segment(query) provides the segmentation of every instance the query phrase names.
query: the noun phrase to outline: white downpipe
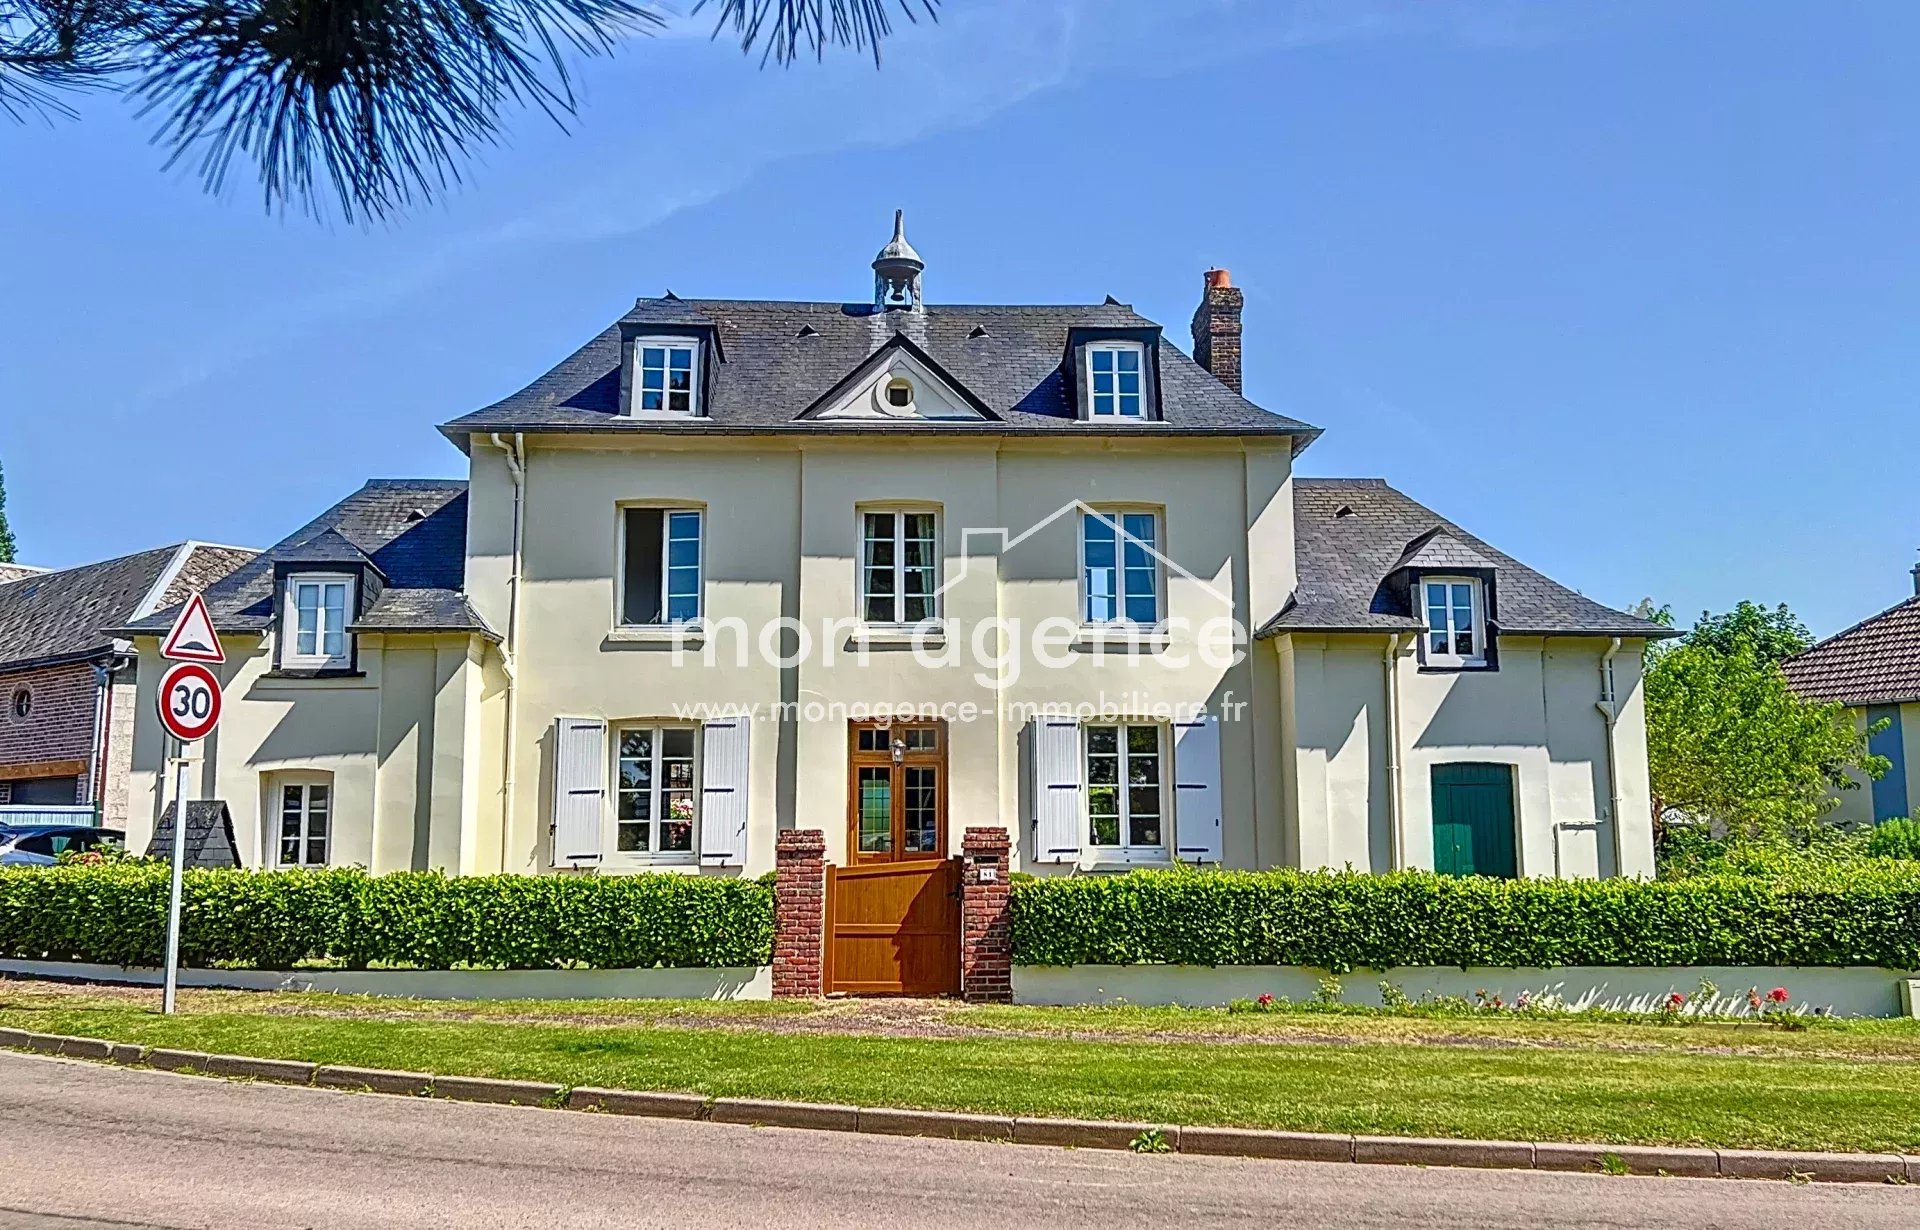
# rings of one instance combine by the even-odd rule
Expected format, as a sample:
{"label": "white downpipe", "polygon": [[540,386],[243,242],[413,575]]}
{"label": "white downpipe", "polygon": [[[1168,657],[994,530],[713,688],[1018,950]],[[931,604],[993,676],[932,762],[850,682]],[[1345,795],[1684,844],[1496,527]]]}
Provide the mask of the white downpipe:
{"label": "white downpipe", "polygon": [[1621,844],[1623,799],[1619,780],[1616,727],[1619,706],[1613,682],[1612,663],[1622,644],[1622,637],[1613,637],[1601,660],[1601,698],[1596,703],[1605,723],[1607,769],[1610,800],[1609,828],[1615,861],[1614,874],[1621,875],[1623,853]]}
{"label": "white downpipe", "polygon": [[523,558],[524,499],[526,480],[523,436],[516,432],[509,446],[497,432],[491,434],[492,443],[503,451],[514,489],[510,574],[508,579],[509,603],[502,658],[506,682],[504,702],[503,764],[503,871],[505,843],[512,835],[515,806],[515,770],[517,747],[517,656],[518,614]]}
{"label": "white downpipe", "polygon": [[1385,713],[1389,824],[1394,869],[1403,871],[1407,866],[1402,801],[1402,772],[1400,759],[1399,708],[1397,660],[1401,643],[1401,633],[1390,634],[1384,658]]}

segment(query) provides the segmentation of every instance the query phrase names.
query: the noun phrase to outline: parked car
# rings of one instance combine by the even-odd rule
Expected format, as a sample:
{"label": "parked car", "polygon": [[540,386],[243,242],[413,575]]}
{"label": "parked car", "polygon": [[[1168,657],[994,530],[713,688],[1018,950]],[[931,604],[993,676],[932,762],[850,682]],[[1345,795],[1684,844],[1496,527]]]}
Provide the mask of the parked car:
{"label": "parked car", "polygon": [[42,825],[0,829],[0,866],[55,866],[60,854],[69,851],[83,852],[106,845],[124,846],[125,836],[124,830],[79,826]]}

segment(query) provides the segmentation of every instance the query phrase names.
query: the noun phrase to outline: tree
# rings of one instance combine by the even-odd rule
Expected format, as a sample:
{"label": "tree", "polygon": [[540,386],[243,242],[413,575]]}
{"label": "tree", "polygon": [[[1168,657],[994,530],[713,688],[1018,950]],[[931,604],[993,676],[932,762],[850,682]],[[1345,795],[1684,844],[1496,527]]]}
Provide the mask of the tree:
{"label": "tree", "polygon": [[1740,839],[1805,841],[1837,803],[1833,791],[1859,788],[1859,777],[1877,778],[1890,767],[1886,759],[1869,754],[1865,736],[1844,706],[1807,700],[1791,690],[1777,663],[1789,645],[1801,648],[1811,638],[1784,606],[1772,611],[1744,602],[1726,615],[1704,616],[1685,637],[1650,654],[1645,681],[1648,749],[1655,826],[1680,818],[1710,821]]}
{"label": "tree", "polygon": [[1784,603],[1771,610],[1749,601],[1741,600],[1732,611],[1717,616],[1704,611],[1686,638],[1690,644],[1709,645],[1724,653],[1732,653],[1737,643],[1743,641],[1751,645],[1758,660],[1776,664],[1808,648],[1814,642],[1810,630]]}
{"label": "tree", "polygon": [[[317,215],[330,199],[346,219],[384,217],[456,184],[469,149],[498,140],[507,108],[531,104],[559,123],[576,108],[566,57],[610,54],[620,39],[661,25],[656,0],[0,0],[0,111],[16,119],[73,115],[66,99],[78,90],[123,91],[160,119],[155,140],[169,150],[168,164],[193,161],[208,191],[219,191],[235,159],[255,163],[268,208],[293,203]],[[730,29],[744,50],[783,65],[838,45],[879,55],[894,6],[912,22],[923,12],[932,20],[940,0],[694,0],[693,12],[714,8],[716,37]]]}
{"label": "tree", "polygon": [[5,509],[6,505],[4,475],[4,470],[0,468],[0,563],[13,563],[16,559],[16,543],[8,522]]}

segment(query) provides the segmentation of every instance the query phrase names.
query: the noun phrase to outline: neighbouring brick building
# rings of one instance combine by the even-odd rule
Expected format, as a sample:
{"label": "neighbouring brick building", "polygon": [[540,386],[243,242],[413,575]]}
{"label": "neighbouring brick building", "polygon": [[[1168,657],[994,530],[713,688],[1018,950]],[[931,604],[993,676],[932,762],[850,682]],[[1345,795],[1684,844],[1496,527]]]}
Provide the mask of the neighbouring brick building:
{"label": "neighbouring brick building", "polygon": [[0,572],[0,807],[94,806],[107,825],[125,823],[127,773],[130,769],[137,660],[126,644],[102,631],[183,601],[189,594],[217,581],[257,554],[253,550],[190,542],[55,572],[11,566]]}

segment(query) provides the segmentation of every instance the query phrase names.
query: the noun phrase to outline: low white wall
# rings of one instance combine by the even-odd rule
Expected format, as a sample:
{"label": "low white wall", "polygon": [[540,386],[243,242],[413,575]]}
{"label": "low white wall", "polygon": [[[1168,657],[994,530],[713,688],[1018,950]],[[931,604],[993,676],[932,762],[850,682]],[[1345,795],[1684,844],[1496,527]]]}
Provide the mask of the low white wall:
{"label": "low white wall", "polygon": [[[1340,976],[1343,1002],[1378,1006],[1380,982],[1391,982],[1413,1000],[1425,994],[1472,997],[1481,989],[1511,1005],[1520,993],[1560,995],[1569,1006],[1635,1011],[1656,1009],[1670,993],[1679,992],[1693,1000],[1703,978],[1719,987],[1722,1008],[1744,1007],[1747,990],[1786,987],[1794,1008],[1830,1008],[1841,1016],[1890,1017],[1907,1015],[1901,984],[1916,975],[1874,967],[1569,967],[1549,969],[1401,967],[1382,971],[1359,970]],[[1313,998],[1326,972],[1302,967],[1274,966],[1211,967],[1158,965],[1049,967],[1015,965],[1012,982],[1015,1003],[1039,1005],[1108,1004],[1222,1006],[1235,999],[1254,999],[1265,992],[1297,1002]]]}
{"label": "low white wall", "polygon": [[[650,999],[765,1000],[771,998],[771,967],[554,970],[355,971],[307,970],[285,971],[181,969],[178,984],[188,987],[276,991],[307,991],[455,1000],[478,999]],[[0,972],[42,977],[157,986],[163,982],[161,969],[50,961],[0,960]]]}

